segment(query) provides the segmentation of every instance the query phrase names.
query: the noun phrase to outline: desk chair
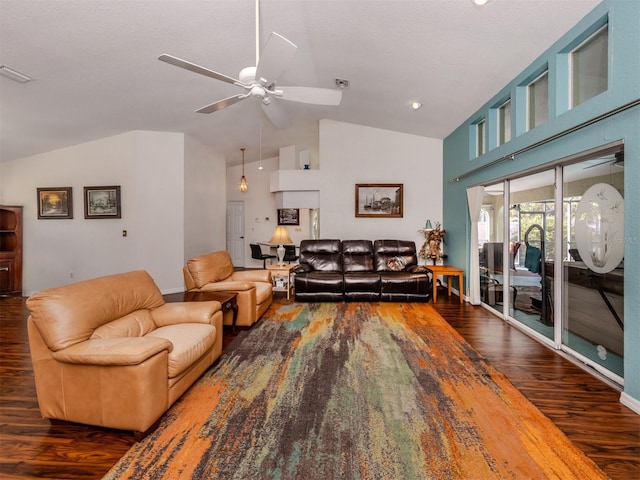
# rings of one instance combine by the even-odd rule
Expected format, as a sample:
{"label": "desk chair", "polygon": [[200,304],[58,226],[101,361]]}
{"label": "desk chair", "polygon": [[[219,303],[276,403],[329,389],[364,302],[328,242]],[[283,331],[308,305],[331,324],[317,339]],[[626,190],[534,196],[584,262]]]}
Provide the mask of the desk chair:
{"label": "desk chair", "polygon": [[295,245],[284,245],[285,251],[283,259],[283,261],[287,261],[289,263],[297,261],[299,257],[296,253],[296,249]]}
{"label": "desk chair", "polygon": [[251,258],[263,261],[263,269],[266,269],[266,259],[272,259],[277,258],[277,256],[272,254],[263,254],[260,245],[256,244],[250,244],[251,250]]}

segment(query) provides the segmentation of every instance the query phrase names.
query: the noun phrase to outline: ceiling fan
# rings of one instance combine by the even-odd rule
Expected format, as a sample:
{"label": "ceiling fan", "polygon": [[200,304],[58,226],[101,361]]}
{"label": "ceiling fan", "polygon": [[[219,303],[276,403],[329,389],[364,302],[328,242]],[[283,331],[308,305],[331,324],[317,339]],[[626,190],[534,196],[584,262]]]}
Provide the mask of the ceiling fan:
{"label": "ceiling fan", "polygon": [[608,158],[604,157],[596,160],[600,160],[599,162],[584,167],[584,169],[594,168],[601,165],[610,164],[616,167],[624,168],[624,152],[621,151],[614,154],[612,158]]}
{"label": "ceiling fan", "polygon": [[208,114],[221,110],[247,98],[253,97],[260,100],[263,111],[274,125],[278,128],[286,128],[290,122],[286,113],[274,99],[319,105],[335,106],[341,104],[342,90],[334,89],[295,86],[276,86],[277,79],[282,75],[293,58],[297,49],[296,45],[284,37],[274,32],[270,36],[261,56],[259,50],[259,0],[256,0],[256,66],[243,68],[236,79],[182,59],[166,54],[160,55],[158,59],[175,66],[228,83],[241,87],[245,92],[215,102],[200,108],[195,112]]}

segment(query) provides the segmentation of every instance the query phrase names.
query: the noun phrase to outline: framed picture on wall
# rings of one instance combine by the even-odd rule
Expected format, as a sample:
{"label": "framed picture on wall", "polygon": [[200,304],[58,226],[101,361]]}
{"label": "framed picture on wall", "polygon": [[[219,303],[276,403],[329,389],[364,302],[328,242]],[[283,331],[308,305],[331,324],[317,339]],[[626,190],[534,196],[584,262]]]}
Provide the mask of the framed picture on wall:
{"label": "framed picture on wall", "polygon": [[278,225],[299,225],[299,209],[278,209]]}
{"label": "framed picture on wall", "polygon": [[72,196],[72,187],[50,187],[48,188],[37,188],[38,206],[38,219],[73,219]]}
{"label": "framed picture on wall", "polygon": [[90,187],[84,187],[84,203],[85,219],[121,218],[121,209],[120,186],[92,186]]}
{"label": "framed picture on wall", "polygon": [[355,217],[399,218],[403,218],[403,184],[355,184]]}

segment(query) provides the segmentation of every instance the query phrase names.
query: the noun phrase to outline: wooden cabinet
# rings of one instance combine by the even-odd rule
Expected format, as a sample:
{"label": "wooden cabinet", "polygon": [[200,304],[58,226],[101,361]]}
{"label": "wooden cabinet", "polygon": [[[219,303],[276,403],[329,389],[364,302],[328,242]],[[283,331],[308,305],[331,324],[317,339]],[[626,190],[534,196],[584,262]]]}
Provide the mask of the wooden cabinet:
{"label": "wooden cabinet", "polygon": [[0,295],[13,295],[18,296],[22,295],[22,259],[23,227],[23,206],[10,206],[0,205]]}

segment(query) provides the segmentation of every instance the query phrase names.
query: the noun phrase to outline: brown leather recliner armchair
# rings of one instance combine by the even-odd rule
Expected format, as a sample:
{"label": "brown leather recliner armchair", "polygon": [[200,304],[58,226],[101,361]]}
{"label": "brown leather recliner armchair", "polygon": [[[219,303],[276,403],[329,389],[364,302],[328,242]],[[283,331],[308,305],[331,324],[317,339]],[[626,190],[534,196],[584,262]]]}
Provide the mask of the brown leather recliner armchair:
{"label": "brown leather recliner armchair", "polygon": [[[225,251],[218,251],[189,259],[183,269],[185,284],[188,291],[229,291],[237,293],[238,312],[236,326],[251,326],[261,317],[271,304],[273,298],[271,272],[267,270],[255,270],[235,271],[229,253]],[[229,326],[232,322],[232,315],[224,317],[224,324]]]}
{"label": "brown leather recliner armchair", "polygon": [[102,277],[35,293],[26,302],[31,314],[28,320],[28,332],[38,400],[42,417],[139,432],[147,431],[155,422],[222,353],[222,313],[220,302],[165,303],[160,291],[147,272],[136,271]]}

